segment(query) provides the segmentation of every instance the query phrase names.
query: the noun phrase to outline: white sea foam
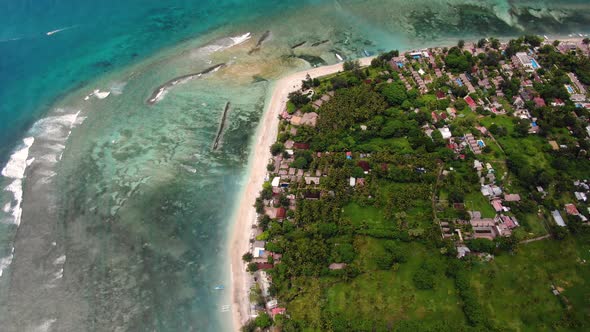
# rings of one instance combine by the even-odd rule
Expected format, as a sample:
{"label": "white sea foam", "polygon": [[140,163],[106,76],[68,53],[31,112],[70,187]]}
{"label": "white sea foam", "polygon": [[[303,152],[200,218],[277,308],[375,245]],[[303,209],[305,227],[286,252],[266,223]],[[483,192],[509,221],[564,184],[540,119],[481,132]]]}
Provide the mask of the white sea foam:
{"label": "white sea foam", "polygon": [[52,263],[55,265],[63,265],[65,263],[66,259],[66,255],[63,255],[59,257]]}
{"label": "white sea foam", "polygon": [[95,94],[95,96],[99,99],[104,99],[109,96],[111,92],[109,91],[101,92],[99,89]]}
{"label": "white sea foam", "polygon": [[9,256],[2,258],[0,258],[0,278],[3,274],[3,270],[9,266],[12,262],[14,255],[14,247],[13,247]]}
{"label": "white sea foam", "polygon": [[[6,177],[14,180],[3,190],[10,192],[12,191],[14,204],[9,203],[4,206],[4,212],[12,214],[14,224],[19,225],[21,219],[22,211],[21,207],[23,195],[22,180],[24,177],[27,166],[30,165],[28,158],[29,150],[35,139],[32,137],[28,137],[23,140],[23,145],[12,154],[7,164],[2,170],[1,174]],[[7,211],[7,206],[9,207]]]}
{"label": "white sea foam", "polygon": [[58,319],[50,319],[43,322],[43,323],[37,326],[34,330],[36,332],[49,332],[52,326],[57,320]]}
{"label": "white sea foam", "polygon": [[127,82],[113,82],[110,88],[110,92],[114,95],[120,95],[122,94],[124,89],[127,84]]}
{"label": "white sea foam", "polygon": [[18,37],[14,37],[16,38],[12,38],[0,40],[0,43],[3,43],[15,41],[21,40],[24,38]]}
{"label": "white sea foam", "polygon": [[[216,52],[239,45],[247,41],[252,38],[251,32],[249,32],[242,35],[233,37],[228,37],[217,40],[215,43],[200,47],[196,49],[191,52],[191,56],[194,58],[200,58],[205,57]],[[210,59],[206,62],[211,64]]]}
{"label": "white sea foam", "polygon": [[169,91],[165,88],[161,88],[154,98],[153,97],[150,101],[151,103],[155,103],[161,101],[165,96],[168,92]]}
{"label": "white sea foam", "polygon": [[58,271],[53,274],[54,278],[54,280],[60,279],[63,278],[64,269],[62,268],[61,267]]}
{"label": "white sea foam", "polygon": [[235,46],[243,43],[250,39],[251,39],[251,33],[249,32],[245,34],[240,36],[235,37],[231,37],[229,38],[233,41],[233,45],[230,46]]}
{"label": "white sea foam", "polygon": [[23,140],[24,145],[12,154],[7,164],[2,170],[1,174],[6,177],[16,179],[23,179],[24,175],[27,164],[27,160],[29,152],[29,149],[32,145],[35,139],[32,137],[28,137]]}
{"label": "white sea foam", "polygon": [[47,117],[36,122],[32,127],[31,132],[36,138],[51,141],[65,141],[69,136],[71,130],[77,123],[77,119],[80,112],[79,110],[78,112],[65,114],[63,115]]}
{"label": "white sea foam", "polygon": [[[111,93],[111,91],[102,91],[99,89],[97,89],[95,90],[84,98],[84,100],[88,101],[91,97],[95,97],[99,99],[104,99],[108,97]],[[122,88],[120,89],[121,93],[122,93]]]}

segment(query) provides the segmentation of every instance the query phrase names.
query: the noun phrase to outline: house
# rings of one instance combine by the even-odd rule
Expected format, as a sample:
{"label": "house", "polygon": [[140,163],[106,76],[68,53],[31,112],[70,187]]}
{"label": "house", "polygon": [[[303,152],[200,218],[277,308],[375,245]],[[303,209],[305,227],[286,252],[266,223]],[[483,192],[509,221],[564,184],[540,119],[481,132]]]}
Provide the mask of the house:
{"label": "house", "polygon": [[272,187],[278,187],[280,183],[281,178],[280,177],[277,177],[273,178],[273,179],[271,183]]}
{"label": "house", "polygon": [[291,117],[290,122],[291,124],[295,126],[299,126],[301,123],[301,116],[295,115]]}
{"label": "house", "polygon": [[306,185],[319,185],[320,183],[320,177],[310,176],[305,176],[304,178]]}
{"label": "house", "polygon": [[565,106],[565,104],[561,99],[557,99],[557,98],[550,104],[555,107],[560,107]]}
{"label": "house", "polygon": [[300,124],[309,126],[314,127],[316,126],[318,117],[318,114],[314,112],[309,112],[311,113],[306,113],[301,117]]}
{"label": "house", "polygon": [[467,96],[463,98],[465,101],[472,110],[476,110],[475,109],[477,106],[476,102],[475,102],[471,96]]}
{"label": "house", "polygon": [[515,96],[517,97],[514,97],[513,105],[518,108],[523,108],[525,105],[524,99],[519,96]]}
{"label": "house", "polygon": [[512,58],[513,64],[517,67],[521,67],[525,69],[527,71],[533,71],[536,69],[540,68],[540,65],[532,58],[525,52],[519,52]]}
{"label": "house", "polygon": [[548,142],[550,143],[549,144],[554,151],[559,150],[559,146],[557,142],[553,140]]}
{"label": "house", "polygon": [[370,170],[370,166],[368,162],[363,160],[362,160],[358,162],[357,165],[358,166],[363,169],[366,175]]}
{"label": "house", "polygon": [[286,217],[286,209],[284,207],[281,207],[277,208],[275,216],[276,219],[285,219]]}
{"label": "house", "polygon": [[584,201],[584,203],[587,199],[587,197],[585,193],[581,192],[574,192],[575,196],[578,201]]}
{"label": "house", "polygon": [[310,148],[310,144],[308,143],[294,143],[293,146],[296,149],[304,150],[308,150]]}
{"label": "house", "polygon": [[286,312],[286,308],[282,308],[276,307],[278,308],[273,308],[271,311],[271,315],[273,319],[274,319],[276,315],[284,315]]}
{"label": "house", "polygon": [[446,97],[445,93],[441,91],[437,91],[436,94],[437,99],[440,100],[445,99]]}
{"label": "house", "polygon": [[437,113],[433,111],[431,113],[432,122],[435,123],[437,123],[439,121],[439,117]]}
{"label": "house", "polygon": [[456,109],[455,109],[451,107],[450,107],[446,109],[447,112],[450,117],[454,119],[457,115],[457,113]]}
{"label": "house", "polygon": [[265,241],[255,241],[253,244],[253,254],[254,258],[258,258],[263,256],[264,255],[265,245]]}
{"label": "house", "polygon": [[535,104],[535,106],[539,108],[541,107],[545,107],[546,105],[545,100],[543,98],[539,97],[535,97],[533,100]]}
{"label": "house", "polygon": [[504,196],[504,200],[508,202],[519,202],[521,198],[520,197],[518,194],[505,194]]}
{"label": "house", "polygon": [[268,301],[266,305],[267,309],[271,310],[275,308],[277,308],[278,304],[278,301],[275,299]]}
{"label": "house", "polygon": [[350,177],[349,182],[349,183],[351,187],[355,187],[356,183],[356,178],[352,177]]}
{"label": "house", "polygon": [[518,226],[518,222],[513,218],[509,216],[504,216],[504,215],[500,218],[504,226],[510,229],[513,229],[517,227]]}
{"label": "house", "polygon": [[269,263],[257,263],[257,266],[258,270],[268,270],[273,268],[274,266],[273,264]]}
{"label": "house", "polygon": [[495,199],[491,201],[491,203],[493,207],[496,212],[501,212],[503,209],[503,207],[500,199]]}
{"label": "house", "polygon": [[556,210],[551,212],[553,218],[555,222],[558,226],[564,227],[566,226],[565,222],[560,213],[558,210]]}
{"label": "house", "polygon": [[474,167],[478,172],[482,170],[483,169],[483,165],[479,160],[475,160],[474,163]]}
{"label": "house", "polygon": [[457,246],[457,258],[462,258],[464,257],[472,251],[467,247],[465,246]]}
{"label": "house", "polygon": [[333,263],[329,265],[329,269],[332,270],[339,270],[343,269],[348,265],[345,263]]}
{"label": "house", "polygon": [[580,214],[575,205],[573,204],[566,204],[565,207],[566,213],[570,215],[578,215]]}
{"label": "house", "polygon": [[443,139],[447,140],[451,138],[452,136],[452,134],[449,128],[447,127],[442,127],[444,128],[439,128],[439,130],[441,134]]}

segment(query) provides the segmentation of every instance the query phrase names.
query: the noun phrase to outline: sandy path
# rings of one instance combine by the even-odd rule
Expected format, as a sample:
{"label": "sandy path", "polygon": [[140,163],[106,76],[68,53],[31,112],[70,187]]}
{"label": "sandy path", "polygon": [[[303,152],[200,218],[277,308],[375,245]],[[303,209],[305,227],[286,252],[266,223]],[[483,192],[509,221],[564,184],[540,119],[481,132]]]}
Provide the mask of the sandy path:
{"label": "sandy path", "polygon": [[[285,107],[289,93],[301,88],[301,82],[308,74],[313,78],[329,75],[342,70],[342,63],[339,64],[315,68],[293,74],[280,80],[275,84],[272,95],[256,133],[252,154],[249,159],[249,172],[248,181],[242,193],[239,205],[234,215],[235,221],[230,246],[231,263],[232,311],[234,327],[237,331],[250,318],[249,290],[252,281],[241,258],[249,249],[250,232],[256,219],[256,212],[253,205],[262,187],[266,173],[266,167],[271,157],[270,147],[276,140],[278,132],[279,115]],[[359,60],[363,66],[369,65],[372,58],[363,58]]]}

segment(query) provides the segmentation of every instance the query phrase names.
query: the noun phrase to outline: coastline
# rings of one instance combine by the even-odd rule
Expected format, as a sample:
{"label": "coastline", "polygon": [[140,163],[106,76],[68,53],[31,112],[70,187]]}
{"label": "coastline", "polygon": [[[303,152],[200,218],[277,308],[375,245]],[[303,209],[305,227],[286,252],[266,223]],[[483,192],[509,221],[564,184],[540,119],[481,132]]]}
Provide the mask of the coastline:
{"label": "coastline", "polygon": [[[313,78],[321,77],[343,71],[343,62],[333,65],[318,67],[295,73],[278,80],[272,88],[272,93],[258,127],[253,143],[253,150],[248,162],[247,182],[240,196],[240,202],[232,217],[234,221],[232,235],[230,239],[230,264],[233,325],[235,330],[239,331],[241,326],[250,318],[250,308],[249,291],[251,284],[250,275],[246,270],[241,256],[249,250],[250,232],[256,219],[256,211],[253,205],[260,192],[266,173],[266,165],[271,157],[270,146],[275,143],[278,132],[279,115],[285,106],[290,92],[297,90],[301,87],[301,81],[305,79],[308,74]],[[358,58],[362,66],[369,65],[373,57]]]}
{"label": "coastline", "polygon": [[[313,79],[333,74],[343,70],[343,63],[318,67],[293,73],[276,81],[272,88],[270,96],[266,103],[264,113],[256,131],[253,142],[254,146],[247,167],[247,181],[240,195],[240,201],[232,216],[233,228],[229,241],[232,313],[234,331],[238,331],[250,318],[250,307],[249,290],[253,283],[252,276],[246,270],[246,266],[242,259],[242,255],[250,250],[249,246],[252,227],[256,222],[257,215],[254,207],[254,203],[262,187],[267,172],[266,165],[271,157],[270,146],[276,142],[279,124],[279,114],[285,109],[288,98],[288,94],[300,88],[301,82],[309,74]],[[551,43],[556,40],[567,43],[574,43],[581,48],[582,42],[582,37],[558,35],[545,39],[545,43]],[[362,67],[368,66],[374,57],[358,58]],[[451,47],[452,43],[443,43],[437,47]],[[498,38],[502,43],[506,43],[510,38]],[[469,40],[467,44],[477,42]]]}

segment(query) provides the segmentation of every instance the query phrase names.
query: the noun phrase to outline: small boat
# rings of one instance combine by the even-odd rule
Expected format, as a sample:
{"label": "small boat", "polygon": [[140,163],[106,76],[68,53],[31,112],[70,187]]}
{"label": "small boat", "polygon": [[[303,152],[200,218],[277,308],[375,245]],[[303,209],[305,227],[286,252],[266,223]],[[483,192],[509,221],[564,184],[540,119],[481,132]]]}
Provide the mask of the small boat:
{"label": "small boat", "polygon": [[370,55],[370,54],[367,50],[363,50],[364,55],[367,57],[371,56]]}
{"label": "small boat", "polygon": [[224,286],[222,285],[218,285],[213,288],[216,290],[224,290]]}

